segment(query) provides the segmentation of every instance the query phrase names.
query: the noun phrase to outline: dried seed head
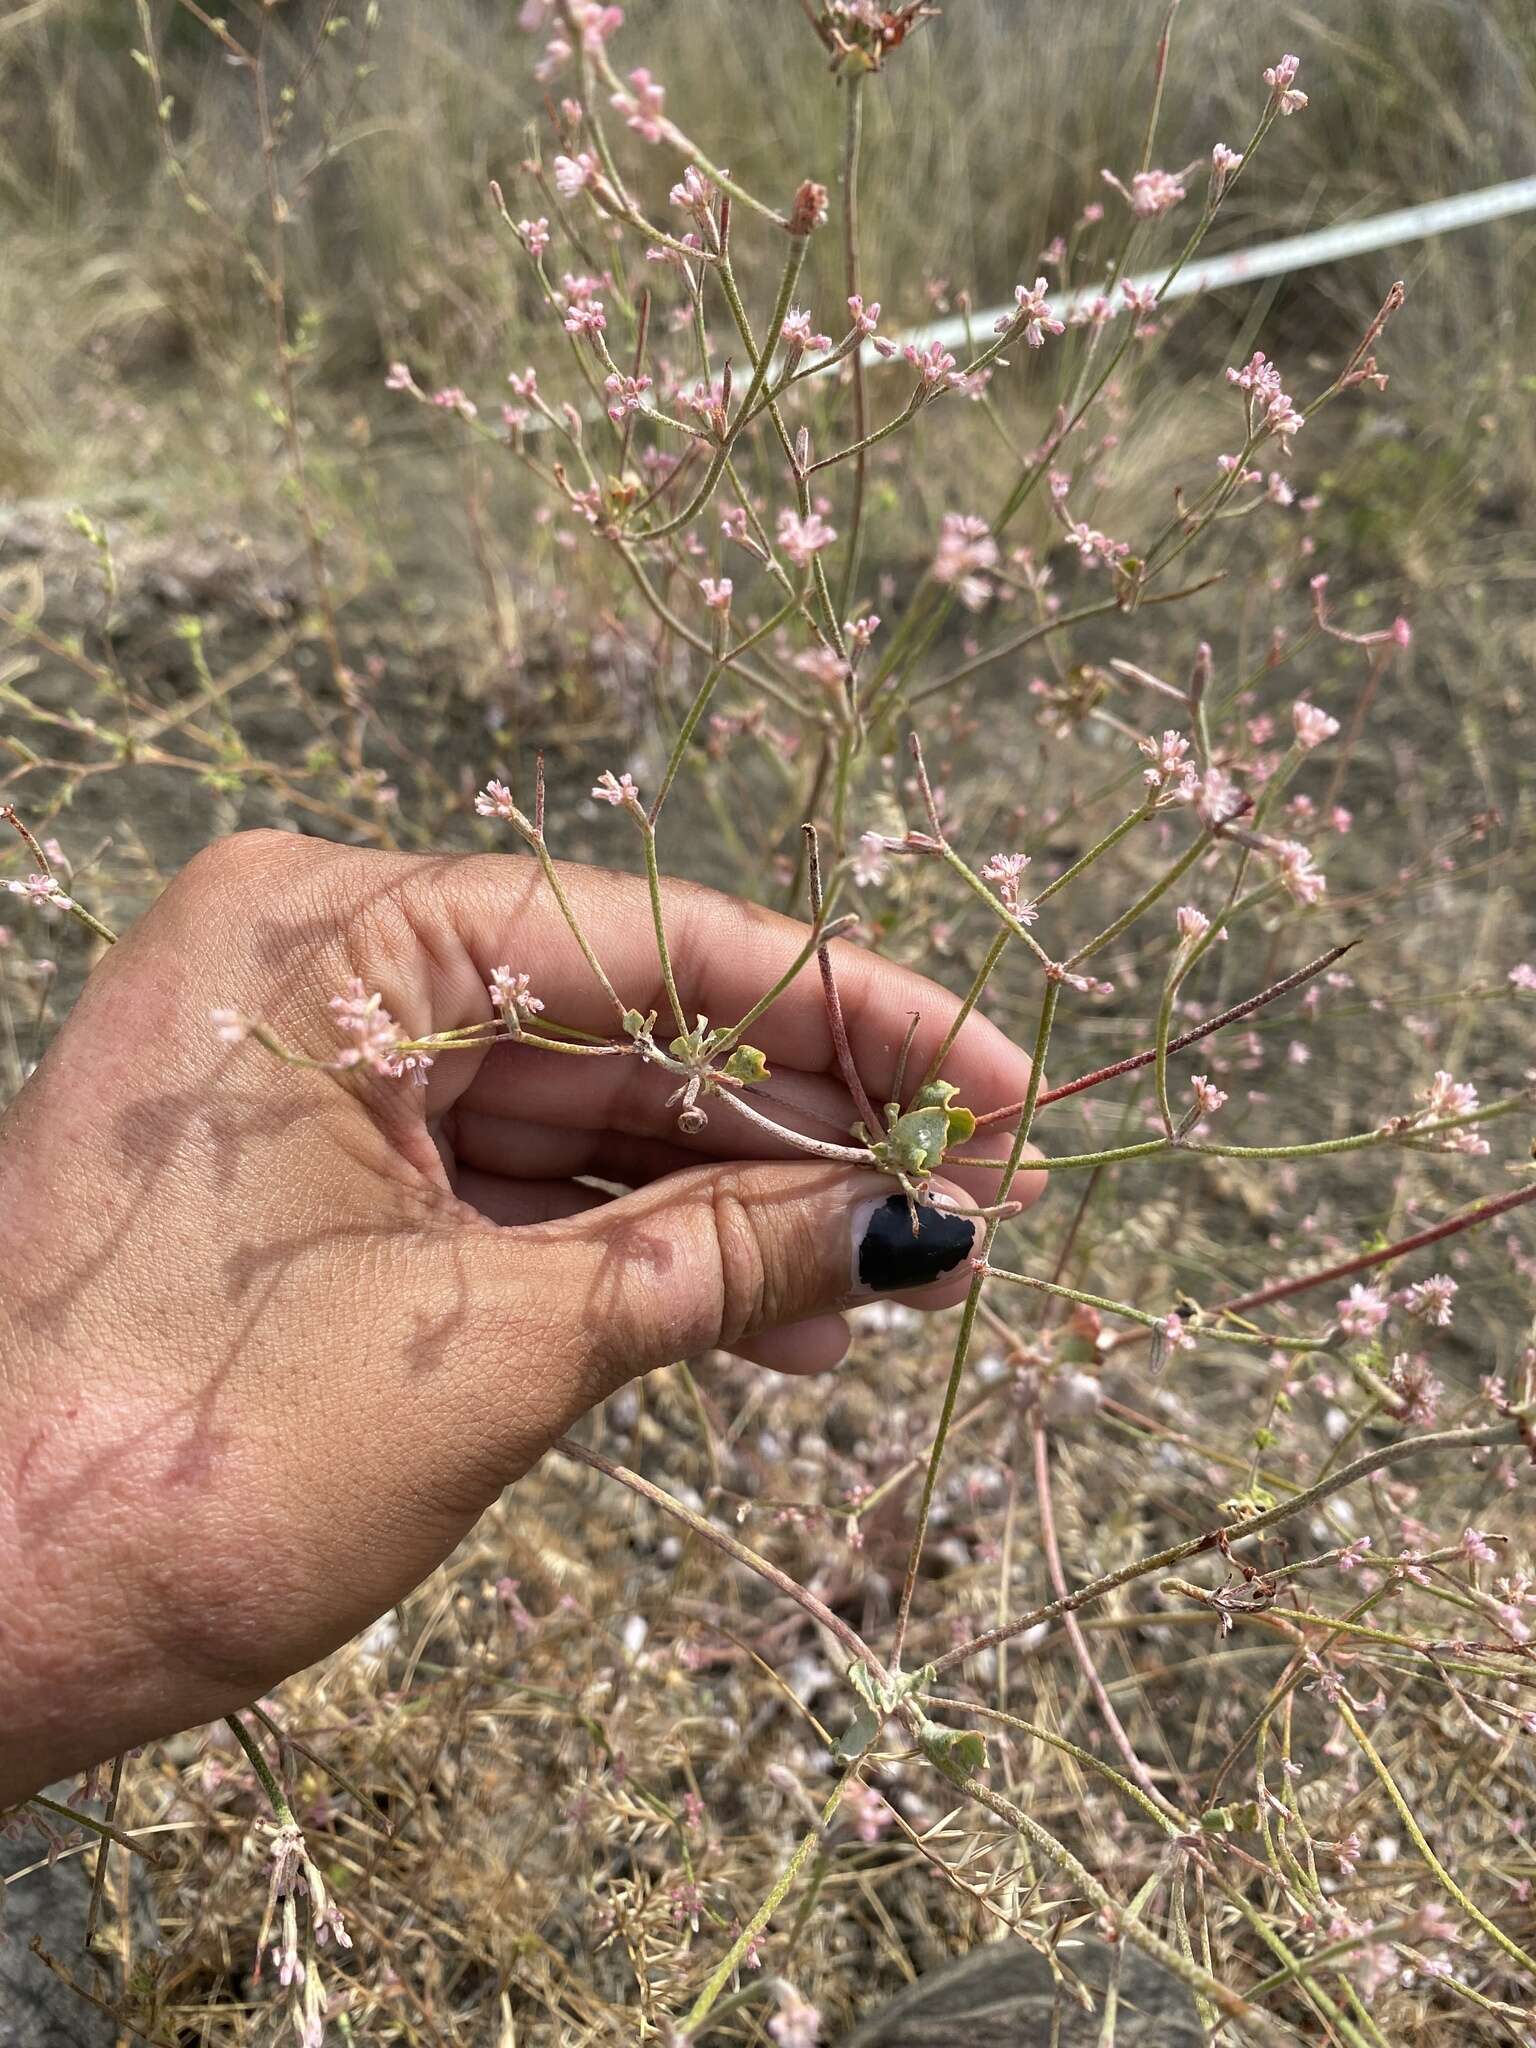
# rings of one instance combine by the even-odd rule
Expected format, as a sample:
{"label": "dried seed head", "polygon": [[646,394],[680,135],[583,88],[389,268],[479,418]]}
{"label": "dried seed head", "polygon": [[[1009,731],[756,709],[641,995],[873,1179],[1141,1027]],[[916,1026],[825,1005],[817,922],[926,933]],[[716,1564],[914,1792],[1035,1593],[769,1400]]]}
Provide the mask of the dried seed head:
{"label": "dried seed head", "polygon": [[826,187],[812,180],[805,180],[799,187],[796,193],[789,221],[789,233],[798,237],[808,236],[825,223],[828,216],[829,197]]}

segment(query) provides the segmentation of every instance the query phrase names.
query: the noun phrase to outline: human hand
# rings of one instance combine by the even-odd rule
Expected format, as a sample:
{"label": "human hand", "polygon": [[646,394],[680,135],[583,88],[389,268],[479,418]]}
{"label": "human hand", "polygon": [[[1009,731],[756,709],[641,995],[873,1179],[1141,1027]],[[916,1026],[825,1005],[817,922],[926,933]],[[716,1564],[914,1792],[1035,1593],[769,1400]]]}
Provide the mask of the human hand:
{"label": "human hand", "polygon": [[[57,1040],[0,1125],[0,1807],[69,1770],[236,1707],[353,1634],[426,1576],[495,1496],[587,1409],[637,1373],[720,1346],[786,1371],[830,1368],[848,1341],[839,1308],[878,1287],[923,1308],[953,1305],[967,1289],[974,1226],[928,1209],[917,1240],[889,1178],[813,1160],[716,1108],[699,1134],[678,1131],[668,1078],[632,1059],[578,1059],[508,1044],[440,1056],[423,1089],[357,1071],[339,1080],[214,1041],[209,1010],[232,1005],[317,1059],[337,1050],[325,999],[357,975],[414,1037],[487,1019],[487,977],[509,959],[562,1024],[611,1031],[614,1018],[532,860],[395,856],[258,832],[210,846],[97,968]],[[806,935],[796,923],[700,888],[666,884],[664,910],[686,1013],[741,1016],[793,959]],[[921,1012],[908,1072],[920,1075],[957,1012],[957,999],[922,978],[838,943],[837,979],[861,1076],[876,1103],[888,1095],[911,1013]],[[812,1135],[845,1142],[854,1111],[838,1074],[814,967],[752,1027],[770,1063],[775,1117]],[[644,1011],[659,993],[645,884],[574,866],[560,872],[613,984]],[[1030,1064],[990,1023],[972,1016],[944,1066],[965,1105],[981,1112],[1022,1098]],[[956,1168],[942,1188],[959,1201],[991,1198],[996,1176]],[[1023,1175],[1011,1193],[1027,1204],[1044,1177]],[[587,1177],[631,1190],[613,1199]]]}

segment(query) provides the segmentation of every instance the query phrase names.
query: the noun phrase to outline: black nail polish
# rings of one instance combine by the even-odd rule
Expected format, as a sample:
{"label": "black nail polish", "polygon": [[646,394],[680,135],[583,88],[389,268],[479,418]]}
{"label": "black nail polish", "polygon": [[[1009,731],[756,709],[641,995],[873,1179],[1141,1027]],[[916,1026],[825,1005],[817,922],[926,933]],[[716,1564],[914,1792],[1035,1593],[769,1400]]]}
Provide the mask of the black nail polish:
{"label": "black nail polish", "polygon": [[976,1240],[976,1224],[967,1217],[919,1203],[916,1210],[917,1229],[914,1234],[912,1212],[904,1196],[894,1195],[863,1210],[856,1217],[856,1280],[860,1291],[887,1292],[918,1289],[952,1271],[972,1254]]}

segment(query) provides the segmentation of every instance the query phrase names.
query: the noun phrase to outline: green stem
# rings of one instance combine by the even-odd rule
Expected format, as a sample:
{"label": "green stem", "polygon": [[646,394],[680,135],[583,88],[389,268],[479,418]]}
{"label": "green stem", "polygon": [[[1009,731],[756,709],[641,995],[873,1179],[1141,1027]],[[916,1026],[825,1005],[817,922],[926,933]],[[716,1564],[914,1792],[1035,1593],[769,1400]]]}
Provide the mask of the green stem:
{"label": "green stem", "polygon": [[1536,1958],[1518,1945],[1467,1894],[1436,1855],[1390,1771],[1365,1732],[1347,1698],[1341,1695],[1337,1703],[1341,1717],[1377,1776],[1411,1839],[1440,1885],[1465,1914],[1493,1940],[1499,1948],[1531,1976],[1536,1979]]}
{"label": "green stem", "polygon": [[712,662],[691,704],[672,748],[660,786],[649,813],[652,827],[672,786],[691,741],[721,678],[741,654],[770,636],[799,606],[802,597],[797,590],[765,623]]}
{"label": "green stem", "polygon": [[[901,1595],[892,1660],[893,1667],[899,1667],[943,1453],[956,1406],[984,1286],[983,1274],[976,1272],[966,1298],[950,1370],[927,1467]],[[1005,1164],[997,1198],[1005,1203],[1026,1149],[1043,1080],[1044,1066],[1061,987],[1054,981],[1046,986],[1033,1050],[1030,1082],[1015,1139]],[[980,1256],[989,1259],[1002,1219],[994,1215],[988,1221]]]}
{"label": "green stem", "polygon": [[996,935],[940,1045],[935,1052],[923,1077],[923,1087],[938,1077],[958,1036],[985,990],[1013,934],[1005,926]]}
{"label": "green stem", "polygon": [[666,935],[659,868],[657,863],[656,836],[652,824],[640,813],[646,875],[660,969],[666,993],[680,1037],[687,1037],[690,1028],[681,1003]]}
{"label": "green stem", "polygon": [[1203,834],[1159,881],[1151,887],[1117,919],[1073,954],[1066,964],[1070,968],[1075,968],[1111,943],[1135,922],[1165,894],[1209,849],[1213,842],[1210,834]]}
{"label": "green stem", "polygon": [[281,1826],[297,1828],[297,1821],[284,1793],[257,1745],[238,1714],[230,1714],[225,1720],[251,1764],[275,1817]]}

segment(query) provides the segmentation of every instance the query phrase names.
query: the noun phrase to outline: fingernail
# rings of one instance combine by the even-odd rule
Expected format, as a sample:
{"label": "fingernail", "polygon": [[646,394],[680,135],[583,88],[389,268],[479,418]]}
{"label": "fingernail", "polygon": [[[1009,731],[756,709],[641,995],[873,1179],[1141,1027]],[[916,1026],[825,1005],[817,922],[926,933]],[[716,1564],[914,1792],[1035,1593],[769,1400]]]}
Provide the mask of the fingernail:
{"label": "fingernail", "polygon": [[878,1293],[918,1289],[950,1273],[973,1253],[978,1228],[970,1218],[923,1203],[916,1204],[917,1229],[913,1229],[913,1212],[904,1197],[897,1195],[861,1205],[854,1213],[854,1285],[859,1293]]}

